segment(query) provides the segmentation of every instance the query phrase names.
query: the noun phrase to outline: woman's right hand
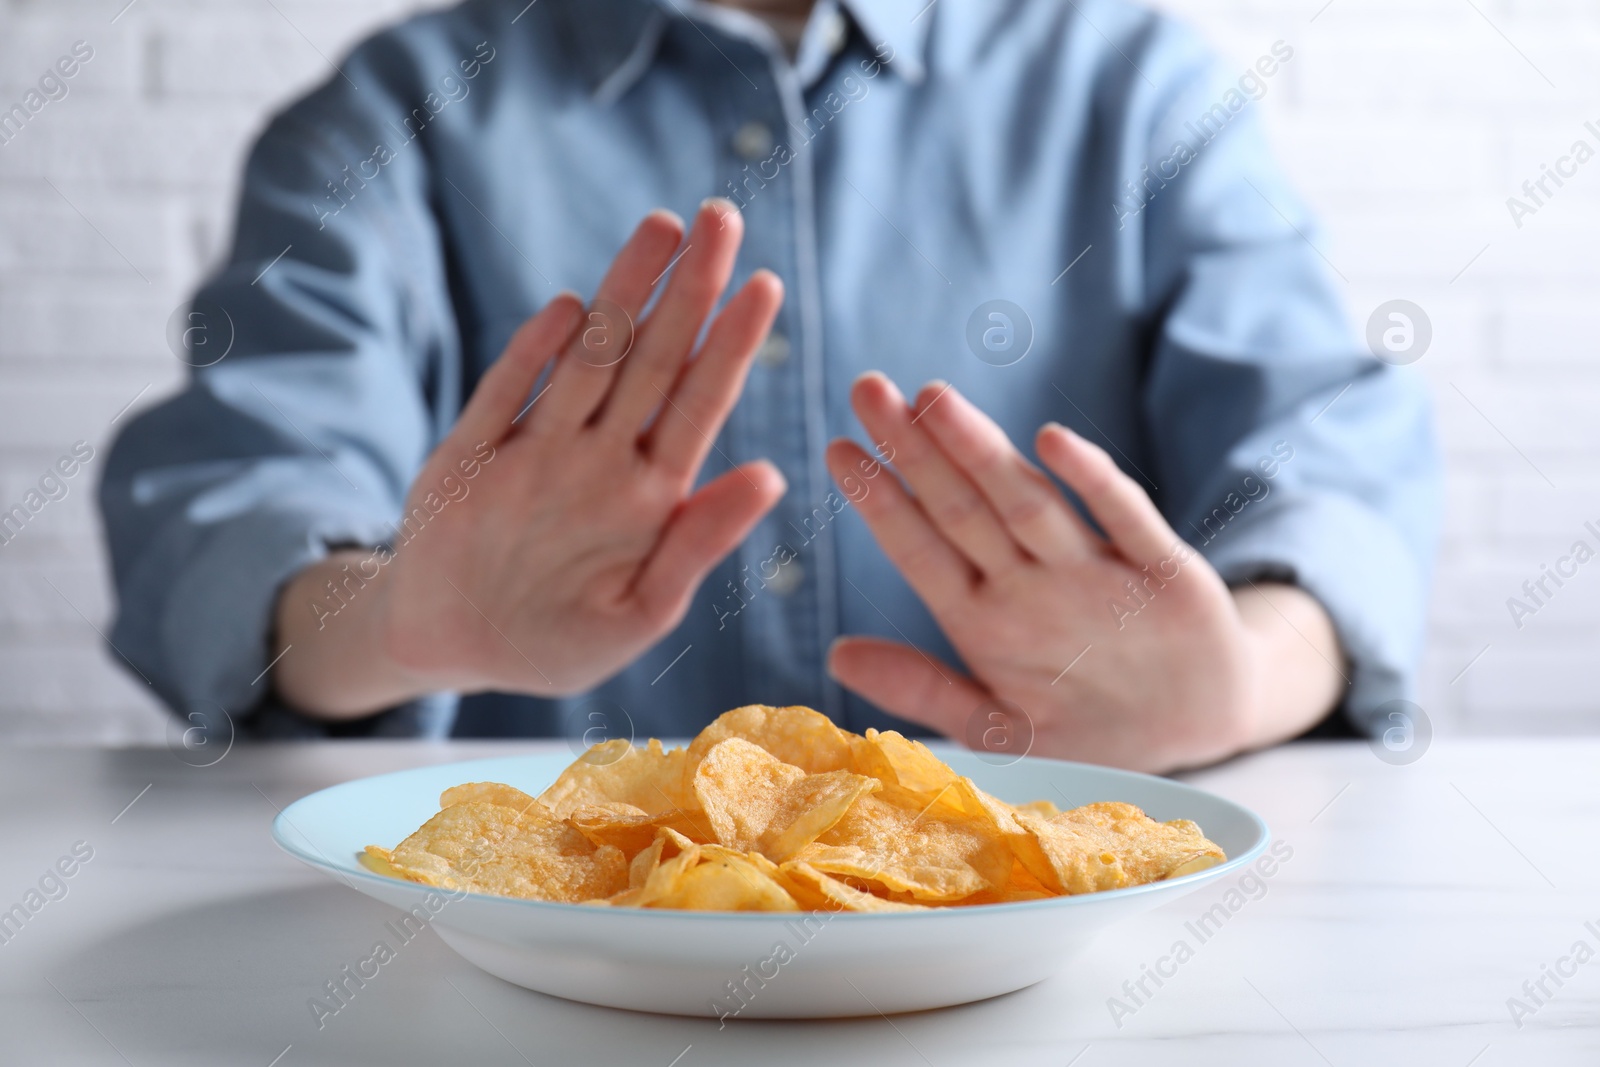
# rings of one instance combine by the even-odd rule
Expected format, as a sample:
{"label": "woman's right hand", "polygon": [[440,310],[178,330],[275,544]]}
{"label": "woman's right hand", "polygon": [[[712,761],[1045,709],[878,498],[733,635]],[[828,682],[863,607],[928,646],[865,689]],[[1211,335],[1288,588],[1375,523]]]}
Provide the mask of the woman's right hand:
{"label": "woman's right hand", "polygon": [[[694,344],[730,278],[744,223],[731,202],[711,199],[701,206],[682,252],[683,223],[663,210],[647,216],[613,262],[590,309],[565,292],[523,325],[479,384],[456,425],[426,462],[408,494],[405,515],[414,519],[407,539],[333,618],[325,582],[343,583],[352,560],[368,561],[370,551],[336,553],[291,580],[278,602],[275,685],[288,704],[329,719],[356,717],[428,692],[499,690],[554,696],[581,692],[617,673],[679,623],[704,575],[737,546],[786,489],[778,470],[763,460],[736,467],[692,492],[698,472],[740,393],[754,352],[764,340],[782,300],[782,283],[768,271],[757,271],[714,319],[697,353]],[[673,273],[650,316],[640,315],[669,266]],[[549,383],[534,397],[532,387],[553,360]]]}

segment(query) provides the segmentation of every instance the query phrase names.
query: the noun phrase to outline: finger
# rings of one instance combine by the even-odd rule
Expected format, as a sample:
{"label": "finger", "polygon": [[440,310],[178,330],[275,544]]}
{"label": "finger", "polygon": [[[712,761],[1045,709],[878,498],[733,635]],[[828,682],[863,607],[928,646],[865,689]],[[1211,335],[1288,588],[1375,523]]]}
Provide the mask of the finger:
{"label": "finger", "polygon": [[[877,462],[855,443],[840,439],[831,443],[824,455],[832,477],[853,501],[881,549],[920,597],[936,615],[956,609],[964,603],[977,574],[968,560],[939,532],[892,472],[882,471],[868,483],[861,482],[856,474],[873,468]],[[866,491],[858,495],[850,487],[866,484]]]}
{"label": "finger", "polygon": [[1179,539],[1141,486],[1122,472],[1106,452],[1058,423],[1050,423],[1040,430],[1035,445],[1043,463],[1077,493],[1114,547],[1133,563],[1140,565],[1156,565],[1171,553]]}
{"label": "finger", "polygon": [[848,689],[887,712],[928,727],[948,737],[963,738],[969,717],[990,699],[986,691],[949,666],[911,646],[878,638],[844,637],[835,641],[828,654],[828,669],[831,676]]}
{"label": "finger", "polygon": [[637,436],[651,412],[656,409],[677,378],[705,322],[729,282],[743,233],[743,218],[731,202],[713,197],[702,204],[683,250],[656,308],[638,330],[633,351],[625,362],[603,417],[607,432],[631,441]]}
{"label": "finger", "polygon": [[511,428],[514,419],[528,402],[530,391],[549,362],[571,338],[580,320],[582,302],[575,293],[562,292],[520,326],[500,357],[482,376],[458,420],[452,433],[472,443],[482,441],[499,442]]}
{"label": "finger", "polygon": [[759,520],[776,504],[788,487],[780,472],[770,462],[758,461],[737,467],[708,482],[682,504],[669,522],[636,583],[635,595],[647,617],[674,622],[682,617],[690,597],[711,568],[742,542]]}
{"label": "finger", "polygon": [[1026,558],[975,485],[948,460],[926,432],[915,423],[900,391],[882,373],[872,372],[861,376],[852,387],[853,409],[874,440],[887,441],[893,450],[893,463],[937,529],[985,574],[999,574],[1024,562]]}
{"label": "finger", "polygon": [[589,421],[604,400],[621,367],[631,356],[631,349],[622,346],[638,347],[636,324],[660,276],[670,262],[683,235],[683,223],[675,214],[660,208],[647,214],[612,262],[585,316],[583,325],[564,350],[534,418],[529,418],[530,429],[539,434],[569,434]]}
{"label": "finger", "polygon": [[759,269],[714,320],[701,351],[683,372],[677,385],[663,398],[666,404],[650,431],[646,447],[653,460],[672,477],[685,481],[692,481],[742,391],[755,352],[766,337],[783,299],[783,285],[774,273]]}
{"label": "finger", "polygon": [[1095,550],[1095,538],[1049,478],[1022,455],[996,423],[947,383],[936,381],[926,385],[917,397],[918,424],[926,429],[946,458],[971,479],[1008,531],[1034,557],[1050,565],[1088,558]]}

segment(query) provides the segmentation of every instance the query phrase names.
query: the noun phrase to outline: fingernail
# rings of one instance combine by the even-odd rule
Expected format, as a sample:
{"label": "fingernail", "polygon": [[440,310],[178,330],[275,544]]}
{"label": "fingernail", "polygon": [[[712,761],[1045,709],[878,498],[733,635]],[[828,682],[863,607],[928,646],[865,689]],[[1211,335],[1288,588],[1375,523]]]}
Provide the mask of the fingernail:
{"label": "fingernail", "polygon": [[738,214],[738,207],[730,200],[723,197],[708,197],[700,203],[700,210],[714,210],[720,215],[726,213]]}
{"label": "fingernail", "polygon": [[665,219],[672,223],[681,229],[684,225],[683,220],[677,213],[663,207],[658,207],[650,212],[648,217],[660,217]]}
{"label": "fingernail", "polygon": [[[951,388],[949,383],[941,379],[933,379],[926,383],[919,391],[917,398],[917,406],[919,410],[930,405]],[[926,396],[926,405],[923,401]]]}
{"label": "fingernail", "polygon": [[834,653],[845,641],[845,637],[841,636],[833,639],[829,645],[825,657],[825,667],[829,677],[837,679],[837,676],[833,670],[831,663]]}

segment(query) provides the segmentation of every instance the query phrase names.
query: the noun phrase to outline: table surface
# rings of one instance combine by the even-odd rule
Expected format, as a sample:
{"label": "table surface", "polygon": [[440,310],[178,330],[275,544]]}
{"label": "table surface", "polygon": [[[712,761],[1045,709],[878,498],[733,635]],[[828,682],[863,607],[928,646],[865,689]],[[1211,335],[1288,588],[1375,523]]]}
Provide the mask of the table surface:
{"label": "table surface", "polygon": [[[363,957],[392,910],[300,864],[273,846],[268,827],[278,808],[328,784],[405,767],[551,748],[548,744],[331,743],[235,748],[213,767],[190,767],[166,749],[25,749],[0,752],[0,905],[38,908],[0,947],[0,1063],[158,1065],[448,1064],[467,1065],[599,1063],[646,1067],[758,1063],[988,1064],[1105,1067],[1112,1064],[1439,1065],[1600,1064],[1600,947],[1600,740],[1438,741],[1413,764],[1392,767],[1360,743],[1305,743],[1247,757],[1187,778],[1258,810],[1293,855],[1269,879],[1220,883],[1109,931],[1054,979],[1017,993],[965,1007],[901,1016],[813,1022],[714,1022],[589,1007],[529,992],[477,971],[427,932],[320,1030],[307,1002],[341,966]],[[1182,939],[1194,950],[1170,979],[1124,990]],[[1185,926],[1221,902],[1232,917],[1201,944]],[[74,851],[93,854],[62,880],[48,877]]]}

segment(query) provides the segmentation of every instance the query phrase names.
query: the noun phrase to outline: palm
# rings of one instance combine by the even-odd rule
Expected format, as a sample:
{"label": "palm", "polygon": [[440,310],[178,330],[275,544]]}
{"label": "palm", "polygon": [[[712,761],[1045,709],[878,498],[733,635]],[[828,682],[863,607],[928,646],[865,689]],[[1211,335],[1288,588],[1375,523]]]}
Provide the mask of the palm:
{"label": "palm", "polygon": [[[580,692],[622,668],[681,619],[697,584],[732,549],[784,490],[781,476],[766,462],[739,466],[691,492],[698,471],[739,393],[749,362],[781,302],[781,285],[769,272],[758,272],[713,320],[697,353],[694,344],[730,276],[742,227],[722,207],[706,207],[654,311],[633,327],[678,247],[682,226],[664,212],[650,216],[618,256],[589,313],[564,294],[523,327],[481,384],[455,430],[430,458],[409,495],[408,515],[424,508],[475,448],[492,451],[464,498],[438,511],[418,536],[397,548],[394,579],[386,588],[386,648],[398,663],[451,689],[501,688],[546,695]],[[535,383],[552,363],[548,384],[529,401]]]}
{"label": "palm", "polygon": [[[855,408],[874,438],[888,442],[910,491],[895,482],[861,500],[862,513],[878,540],[929,608],[972,673],[969,678],[901,644],[857,637],[841,642],[830,665],[841,682],[882,706],[968,741],[999,707],[1012,734],[1030,739],[1033,753],[1154,769],[1225,754],[1233,732],[1220,726],[1241,713],[1250,696],[1248,650],[1230,592],[1215,571],[1175,535],[1137,484],[1124,476],[1103,452],[1058,426],[1040,431],[1040,457],[1081,496],[1110,539],[1095,535],[1044,475],[1019,455],[997,427],[949,387],[926,389],[915,416],[888,380],[870,375],[856,385]],[[856,462],[862,450],[842,440],[829,449],[836,477]]]}

